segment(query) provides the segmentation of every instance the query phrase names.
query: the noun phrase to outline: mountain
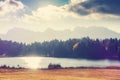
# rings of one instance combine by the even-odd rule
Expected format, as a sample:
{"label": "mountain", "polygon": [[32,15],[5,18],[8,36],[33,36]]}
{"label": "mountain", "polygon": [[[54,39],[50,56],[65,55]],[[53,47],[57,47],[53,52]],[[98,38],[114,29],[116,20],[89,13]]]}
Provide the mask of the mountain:
{"label": "mountain", "polygon": [[29,43],[37,41],[49,41],[55,39],[65,40],[71,38],[79,38],[86,37],[90,36],[89,37],[94,39],[97,38],[101,39],[108,38],[120,38],[120,34],[109,29],[102,27],[91,27],[87,28],[83,27],[76,27],[75,29],[71,31],[72,30],[65,30],[61,31],[63,30],[59,31],[55,30],[49,28],[43,32],[35,32],[28,30],[20,28],[14,28],[10,30],[5,34],[3,35],[4,34],[0,34],[1,39],[10,40],[21,42]]}

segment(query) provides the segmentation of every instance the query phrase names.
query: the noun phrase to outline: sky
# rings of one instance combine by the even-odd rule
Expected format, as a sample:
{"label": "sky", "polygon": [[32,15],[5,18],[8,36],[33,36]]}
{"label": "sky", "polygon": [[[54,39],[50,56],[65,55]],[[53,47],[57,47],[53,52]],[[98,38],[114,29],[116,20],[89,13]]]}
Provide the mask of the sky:
{"label": "sky", "polygon": [[51,28],[55,30],[63,30],[68,29],[72,30],[76,27],[105,27],[117,32],[120,33],[120,0],[0,0],[0,34],[3,34],[7,33],[8,30],[18,27],[18,28],[22,28],[34,31],[38,31],[42,32],[46,30],[47,28]]}

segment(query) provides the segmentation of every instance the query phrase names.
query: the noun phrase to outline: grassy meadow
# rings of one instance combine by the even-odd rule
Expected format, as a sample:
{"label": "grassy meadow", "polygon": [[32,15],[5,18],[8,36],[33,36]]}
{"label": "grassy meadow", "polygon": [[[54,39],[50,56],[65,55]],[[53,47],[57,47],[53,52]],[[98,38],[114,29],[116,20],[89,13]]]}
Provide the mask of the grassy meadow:
{"label": "grassy meadow", "polygon": [[20,69],[22,70],[14,69],[15,70],[11,69],[0,69],[0,80],[120,80],[120,70],[114,69],[66,69],[50,70],[28,70],[22,69],[24,70]]}

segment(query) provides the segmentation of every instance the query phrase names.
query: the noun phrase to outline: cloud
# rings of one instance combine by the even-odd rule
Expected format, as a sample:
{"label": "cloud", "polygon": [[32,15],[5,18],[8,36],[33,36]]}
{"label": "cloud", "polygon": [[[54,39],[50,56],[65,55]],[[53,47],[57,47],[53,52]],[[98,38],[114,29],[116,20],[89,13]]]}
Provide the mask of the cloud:
{"label": "cloud", "polygon": [[69,6],[69,10],[79,15],[85,16],[93,14],[98,14],[107,15],[120,16],[120,7],[119,9],[120,5],[120,0],[71,0],[71,4]]}
{"label": "cloud", "polygon": [[[72,29],[77,26],[88,26],[86,27],[93,26],[116,26],[116,24],[119,25],[119,23],[114,23],[114,21],[110,22],[109,21],[116,17],[120,16],[119,15],[118,13],[115,13],[113,8],[114,6],[114,8],[119,5],[115,5],[115,2],[113,6],[112,8],[110,4],[111,3],[106,3],[109,1],[97,0],[71,0],[71,2],[64,5],[59,6],[51,4],[51,5],[49,4],[44,6],[38,5],[40,6],[36,9],[31,9],[33,10],[28,13],[24,13],[24,9],[26,12],[26,8],[28,10],[25,5],[21,2],[22,0],[2,0],[4,1],[0,1],[0,22],[1,28],[2,33],[3,33],[9,29],[13,28],[14,27],[18,27],[28,29],[35,31],[43,31],[48,28],[52,28],[57,30]],[[107,21],[106,21],[102,18],[107,17]],[[110,11],[104,11],[104,9],[110,10]],[[27,3],[28,0],[23,0]],[[31,7],[35,5],[30,4],[32,5]],[[119,10],[120,11],[118,7],[117,10]],[[110,0],[109,0],[110,2],[112,1]],[[116,9],[115,11],[117,12]],[[115,1],[117,0],[113,0]],[[112,12],[110,12],[111,10]],[[5,17],[2,17],[3,16]],[[8,17],[9,16],[11,17]],[[112,19],[111,18],[112,16]],[[97,19],[99,20],[96,20]],[[3,26],[5,27],[2,27]]]}
{"label": "cloud", "polygon": [[29,29],[31,28],[33,30],[37,30],[35,29],[39,30],[43,30],[42,31],[49,27],[49,28],[53,28],[56,29],[58,28],[61,29],[70,27],[65,25],[69,24],[69,23],[65,21],[71,20],[70,17],[72,17],[72,14],[71,14],[64,9],[64,6],[46,5],[48,6],[41,7],[41,6],[36,10],[32,11],[32,14],[27,14],[22,17],[21,21],[26,24],[27,24],[26,27],[30,25],[32,27],[29,27]]}
{"label": "cloud", "polygon": [[[110,15],[105,14],[107,15],[103,14],[105,15],[99,13],[95,13],[90,9],[88,9],[80,5],[80,4],[89,1],[87,0],[70,0],[72,1],[68,4],[61,6],[52,5],[42,6],[43,7],[39,6],[40,7],[36,10],[34,10],[30,13],[32,14],[25,14],[22,18],[21,20],[23,25],[24,22],[26,28],[28,28],[32,30],[44,30],[49,27],[49,28],[60,29],[66,29],[64,28],[69,29],[69,28],[71,29],[77,26],[89,26],[93,25],[92,26],[98,22],[96,22],[93,20],[100,19],[104,17],[112,17],[114,16]],[[93,22],[94,21],[94,24]]]}
{"label": "cloud", "polygon": [[25,14],[25,6],[21,1],[15,0],[0,0],[0,30],[1,28],[0,32],[2,33],[6,33],[7,31],[8,30],[14,27],[16,27],[20,25],[19,22],[20,18]]}
{"label": "cloud", "polygon": [[53,6],[55,5],[49,5],[45,7],[41,7],[37,9],[37,10],[32,12],[32,16],[37,17],[42,19],[49,20],[55,18],[62,18],[60,17],[64,16],[65,12],[64,11],[61,7]]}
{"label": "cloud", "polygon": [[75,15],[73,14],[67,10],[65,5],[63,6],[48,5],[46,6],[41,7],[41,6],[36,10],[32,11],[32,14],[28,14],[24,15],[23,20],[26,21],[36,21],[34,22],[39,21],[37,22],[41,21],[39,22],[43,21],[50,22],[50,21],[54,21],[55,22],[57,20],[61,20],[69,17],[73,17]]}
{"label": "cloud", "polygon": [[25,7],[20,1],[12,0],[7,0],[3,1],[0,1],[0,17],[3,16],[1,17],[11,15],[18,14],[22,11],[23,11]]}

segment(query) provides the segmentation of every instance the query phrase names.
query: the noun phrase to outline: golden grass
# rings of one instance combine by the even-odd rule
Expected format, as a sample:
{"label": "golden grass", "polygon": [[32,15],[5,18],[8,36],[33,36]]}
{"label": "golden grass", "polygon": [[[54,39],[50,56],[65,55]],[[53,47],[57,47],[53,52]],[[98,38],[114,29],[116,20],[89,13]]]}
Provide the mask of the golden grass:
{"label": "golden grass", "polygon": [[18,70],[4,69],[0,69],[0,80],[120,80],[120,70],[114,69],[68,69],[52,70]]}

